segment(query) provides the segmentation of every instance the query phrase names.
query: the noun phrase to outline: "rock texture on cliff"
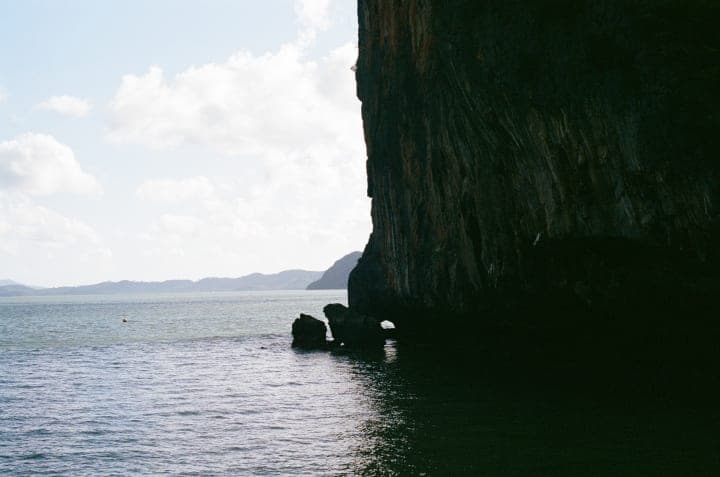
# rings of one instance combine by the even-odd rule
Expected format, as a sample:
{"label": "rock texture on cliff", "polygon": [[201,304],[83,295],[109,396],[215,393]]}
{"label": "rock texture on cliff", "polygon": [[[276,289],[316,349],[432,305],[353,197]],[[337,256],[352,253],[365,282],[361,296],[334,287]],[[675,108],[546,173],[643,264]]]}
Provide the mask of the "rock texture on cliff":
{"label": "rock texture on cliff", "polygon": [[717,284],[720,240],[720,37],[717,33],[720,3],[711,1],[641,0],[437,1],[359,0],[359,54],[357,76],[367,147],[368,196],[372,197],[373,234],[348,283],[351,309],[395,322],[399,329],[424,315],[441,313],[475,317],[523,297],[540,297],[607,312],[636,300],[658,308],[709,292]]}
{"label": "rock texture on cliff", "polygon": [[347,288],[349,274],[356,265],[361,255],[361,252],[352,252],[337,260],[330,268],[325,271],[319,279],[311,283],[307,286],[307,290],[343,289]]}

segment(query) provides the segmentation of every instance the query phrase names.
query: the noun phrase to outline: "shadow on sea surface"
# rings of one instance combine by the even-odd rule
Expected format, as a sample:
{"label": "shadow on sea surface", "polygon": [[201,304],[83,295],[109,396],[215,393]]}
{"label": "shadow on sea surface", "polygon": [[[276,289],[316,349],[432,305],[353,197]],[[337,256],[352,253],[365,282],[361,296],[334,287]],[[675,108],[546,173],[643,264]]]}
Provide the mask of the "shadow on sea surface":
{"label": "shadow on sea surface", "polygon": [[356,399],[366,399],[376,412],[361,425],[362,438],[355,450],[353,473],[368,475],[716,475],[720,466],[720,413],[713,398],[689,392],[670,392],[667,387],[657,387],[656,375],[644,381],[642,373],[630,373],[616,379],[609,374],[595,374],[586,362],[554,364],[552,360],[538,362],[530,352],[521,356],[503,350],[501,345],[473,349],[471,359],[467,349],[440,349],[429,345],[389,342],[383,351],[372,353],[336,352],[335,359],[350,360],[353,377],[366,391]]}

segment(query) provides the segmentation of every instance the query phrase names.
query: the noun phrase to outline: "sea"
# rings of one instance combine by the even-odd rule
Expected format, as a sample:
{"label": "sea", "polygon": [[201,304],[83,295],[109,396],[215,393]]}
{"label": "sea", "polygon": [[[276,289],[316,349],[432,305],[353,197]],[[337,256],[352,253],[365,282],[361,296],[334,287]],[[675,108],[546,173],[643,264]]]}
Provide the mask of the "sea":
{"label": "sea", "polygon": [[0,475],[447,475],[719,475],[720,439],[717,408],[617,395],[562,386],[495,365],[488,355],[468,362],[452,351],[454,330],[439,329],[437,340],[443,347],[388,342],[383,350],[362,352],[340,349],[332,352],[291,349],[290,323],[301,312],[320,317],[325,303],[347,303],[345,290],[91,296],[16,297],[0,299]]}

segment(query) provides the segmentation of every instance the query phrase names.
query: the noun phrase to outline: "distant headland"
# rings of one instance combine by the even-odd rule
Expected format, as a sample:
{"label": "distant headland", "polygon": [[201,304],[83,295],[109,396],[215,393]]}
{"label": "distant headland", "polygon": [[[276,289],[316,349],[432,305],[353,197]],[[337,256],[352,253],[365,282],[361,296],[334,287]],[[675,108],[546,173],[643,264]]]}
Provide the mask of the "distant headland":
{"label": "distant headland", "polygon": [[361,252],[357,251],[349,254],[336,261],[329,269],[325,271],[319,279],[311,283],[307,287],[308,290],[334,289],[347,289],[349,275],[352,270],[357,264],[362,254]]}

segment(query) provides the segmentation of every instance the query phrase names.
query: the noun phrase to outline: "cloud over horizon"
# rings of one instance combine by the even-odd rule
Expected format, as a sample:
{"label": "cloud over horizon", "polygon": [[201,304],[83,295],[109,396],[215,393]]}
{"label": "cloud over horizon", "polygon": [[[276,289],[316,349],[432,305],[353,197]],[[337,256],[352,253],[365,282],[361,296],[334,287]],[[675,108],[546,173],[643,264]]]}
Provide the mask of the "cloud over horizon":
{"label": "cloud over horizon", "polygon": [[[95,177],[85,172],[75,158],[72,150],[48,134],[26,133],[0,143],[0,252],[7,267],[16,262],[29,270],[45,268],[58,258],[80,263],[89,261],[107,263],[112,254],[104,245],[99,235],[92,226],[74,217],[69,217],[36,202],[36,198],[52,196],[63,193],[96,196],[102,192],[102,187]],[[65,269],[65,273],[70,279],[75,271]]]}
{"label": "cloud over horizon", "polygon": [[[113,253],[104,243],[103,239],[92,226],[76,218],[66,216],[36,203],[28,197],[18,193],[11,193],[0,190],[0,254],[2,258],[4,270],[23,270],[23,273],[14,273],[12,277],[22,282],[28,282],[40,285],[55,285],[85,282],[83,266],[106,271],[111,270]],[[33,279],[32,271],[42,273]],[[72,264],[73,266],[61,266],[64,264]]]}
{"label": "cloud over horizon", "polygon": [[[0,108],[6,113],[8,130],[0,140],[0,257],[12,279],[45,285],[100,281],[108,279],[159,279],[268,272],[291,268],[322,269],[347,252],[362,247],[371,228],[365,177],[365,152],[360,111],[352,68],[358,52],[352,5],[334,0],[295,0],[282,11],[265,4],[204,8],[190,4],[181,7],[184,14],[170,20],[159,6],[138,2],[111,7],[117,24],[87,57],[77,55],[77,45],[50,22],[45,29],[28,24],[31,34],[57,39],[57,59],[42,50],[35,69],[23,69],[23,56],[6,55],[13,74],[2,78]],[[198,20],[207,42],[195,43],[183,33]],[[96,27],[76,17],[73,25],[86,36]],[[135,25],[139,7],[154,20],[146,25]],[[128,28],[134,28],[140,48],[125,44]],[[240,23],[222,17],[230,9]],[[12,87],[11,102],[2,86]],[[25,14],[39,13],[18,5]]]}
{"label": "cloud over horizon", "polygon": [[334,260],[359,246],[357,238],[366,239],[368,231],[367,202],[362,195],[343,202],[341,214],[332,198],[340,196],[339,185],[330,185],[326,188],[315,184],[293,183],[294,174],[288,174],[286,179],[248,185],[243,178],[210,178],[203,176],[174,179],[149,180],[139,186],[136,193],[143,200],[164,204],[167,208],[141,236],[145,251],[155,259],[172,261],[176,256],[191,260],[195,257],[202,257],[206,260],[239,261],[246,264],[248,271],[280,270],[293,263],[299,264],[309,256],[331,252]]}
{"label": "cloud over horizon", "polygon": [[351,68],[357,57],[356,41],[347,42],[314,59],[309,54],[317,32],[330,25],[329,10],[331,2],[322,0],[295,2],[299,28],[296,39],[262,55],[240,50],[223,62],[190,67],[168,78],[160,66],[152,66],[143,74],[126,74],[111,101],[107,137],[112,143],[138,145],[154,150],[171,151],[188,146],[232,159],[238,171],[227,178],[202,175],[179,177],[173,174],[143,181],[135,191],[138,198],[156,203],[163,210],[141,237],[149,254],[168,260],[204,256],[206,261],[218,260],[242,262],[247,270],[265,270],[333,254],[333,260],[361,246],[370,231],[369,200],[366,196],[365,151],[359,101],[355,93],[355,77]]}

